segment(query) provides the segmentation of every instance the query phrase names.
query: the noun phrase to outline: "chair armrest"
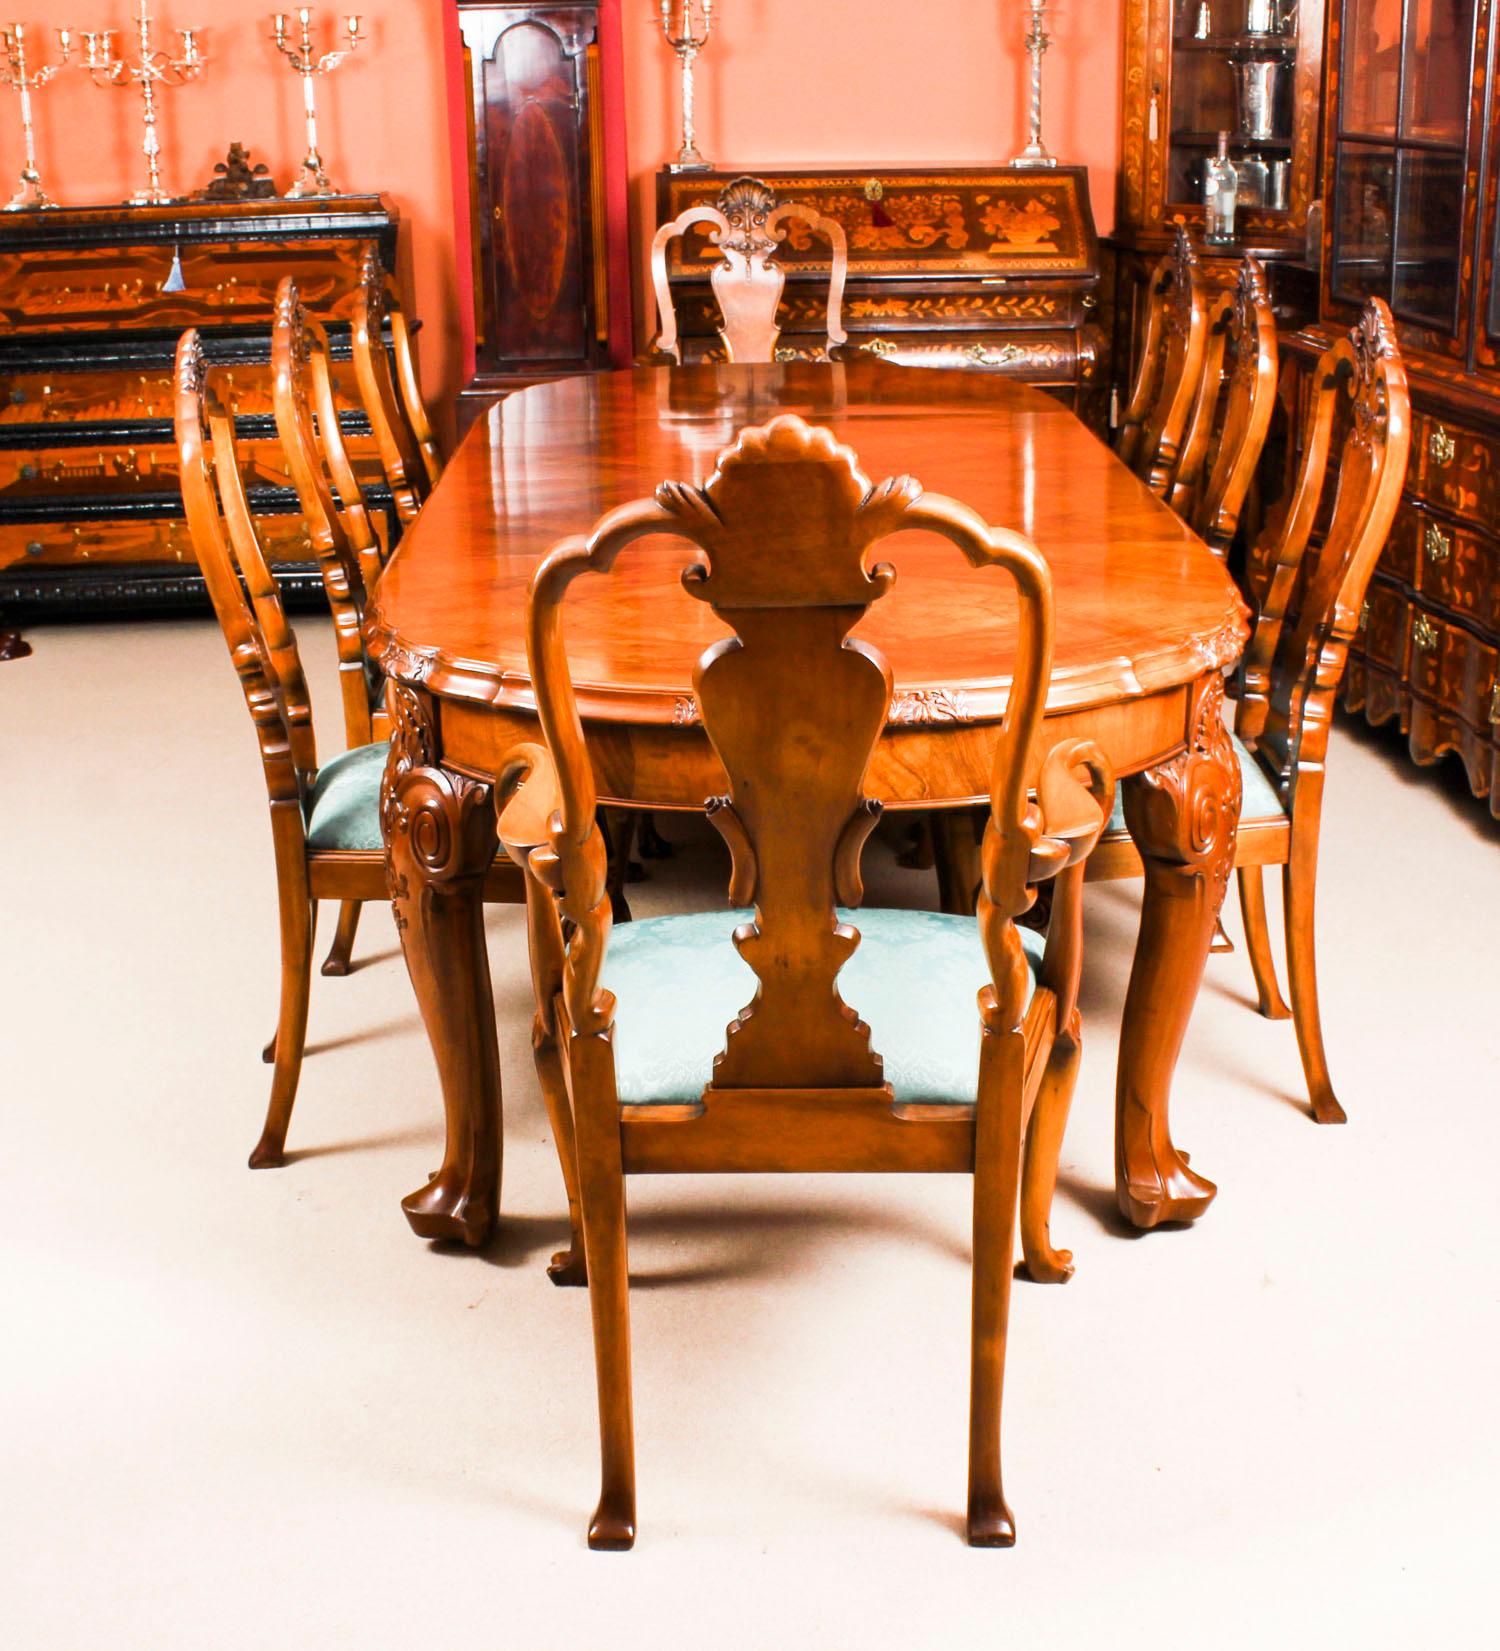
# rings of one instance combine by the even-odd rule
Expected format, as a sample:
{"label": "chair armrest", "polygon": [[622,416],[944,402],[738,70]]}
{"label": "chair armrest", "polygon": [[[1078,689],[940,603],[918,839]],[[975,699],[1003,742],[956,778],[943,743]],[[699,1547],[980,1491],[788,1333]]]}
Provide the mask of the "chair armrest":
{"label": "chair armrest", "polygon": [[551,842],[550,822],[562,805],[561,791],[553,759],[543,745],[527,742],[508,751],[496,777],[496,800],[499,838],[509,858],[523,865],[535,850],[547,847]]}
{"label": "chair armrest", "polygon": [[1114,806],[1115,780],[1111,767],[1101,750],[1091,740],[1077,739],[1062,743],[1046,755],[1038,781],[1036,809],[1039,819],[1039,835],[1031,854],[1027,880],[1033,883],[1046,880],[1083,861],[1093,849],[1109,820]]}

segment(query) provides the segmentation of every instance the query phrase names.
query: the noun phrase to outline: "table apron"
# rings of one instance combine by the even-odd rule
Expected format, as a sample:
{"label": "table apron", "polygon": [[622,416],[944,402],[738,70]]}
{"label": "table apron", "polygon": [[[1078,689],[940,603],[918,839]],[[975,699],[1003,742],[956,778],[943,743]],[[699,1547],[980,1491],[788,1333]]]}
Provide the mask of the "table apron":
{"label": "table apron", "polygon": [[[729,781],[700,724],[606,722],[595,718],[584,725],[601,803],[669,810],[699,811],[707,798],[726,793]],[[987,800],[998,723],[937,721],[888,726],[873,754],[865,782],[865,790],[894,811],[962,806]],[[1186,747],[1191,684],[1104,705],[1046,715],[1038,740],[1038,760],[1063,740],[1086,737],[1098,742],[1120,778],[1163,763]],[[432,703],[442,766],[479,780],[490,780],[515,744],[542,738],[534,710],[435,697]]]}

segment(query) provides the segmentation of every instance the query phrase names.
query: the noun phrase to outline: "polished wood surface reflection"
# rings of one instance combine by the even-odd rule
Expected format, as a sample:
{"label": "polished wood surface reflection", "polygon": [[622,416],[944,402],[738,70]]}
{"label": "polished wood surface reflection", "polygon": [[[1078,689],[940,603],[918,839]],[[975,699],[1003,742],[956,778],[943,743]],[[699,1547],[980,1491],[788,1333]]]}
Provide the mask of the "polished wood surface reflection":
{"label": "polished wood surface reflection", "polygon": [[[525,646],[526,589],[546,550],[665,481],[699,482],[740,429],[789,411],[832,430],[870,476],[914,475],[926,489],[961,497],[990,524],[1023,532],[1047,558],[1057,601],[1052,669],[1033,762],[1069,739],[1092,738],[1141,804],[1131,814],[1144,860],[1164,869],[1149,885],[1130,992],[1117,1091],[1117,1194],[1123,1211],[1141,1226],[1197,1217],[1215,1192],[1174,1147],[1166,1122],[1171,1078],[1231,860],[1240,797],[1238,768],[1216,717],[1224,667],[1237,658],[1247,633],[1243,605],[1222,567],[1203,544],[1068,411],[1029,387],[973,375],[855,363],[650,368],[538,386],[510,398],[471,431],[373,592],[366,629],[371,651],[429,729],[428,761],[464,787],[490,787],[518,742],[537,738],[538,723]],[[901,531],[880,547],[897,572],[891,592],[854,629],[890,661],[892,701],[862,787],[889,808],[926,808],[986,801],[1018,640],[1014,595],[963,577],[961,558],[932,533]],[[701,725],[693,667],[724,628],[681,588],[682,547],[651,536],[632,546],[608,581],[583,579],[569,597],[567,658],[602,803],[697,810],[730,787]],[[491,1060],[433,1038],[451,1126],[469,1136],[499,1107]],[[425,1200],[420,1232],[478,1242],[494,1217],[469,1185],[449,1184]],[[476,1005],[488,1002],[487,961],[477,945],[463,966],[462,996]],[[403,929],[403,944],[432,955],[430,939]],[[423,1002],[430,1028],[444,1016]]]}
{"label": "polished wood surface reflection", "polygon": [[[926,488],[962,497],[990,522],[1022,531],[1040,547],[1052,568],[1059,613],[1049,711],[1095,705],[1196,679],[1210,654],[1234,659],[1243,636],[1243,611],[1232,586],[1192,533],[1142,487],[1072,413],[1030,387],[961,374],[852,363],[649,368],[538,386],[494,409],[464,445],[382,580],[372,607],[371,642],[394,673],[453,698],[529,706],[523,626],[525,593],[538,559],[553,541],[667,479],[700,480],[738,429],[785,410],[829,427],[856,451],[867,474],[916,474]],[[1001,590],[977,593],[954,574],[951,551],[930,534],[908,533],[882,551],[899,571],[895,589],[860,629],[892,662],[896,722],[981,720],[1002,714],[1016,636],[1014,602]],[[671,724],[694,716],[690,679],[698,654],[722,633],[710,614],[678,588],[679,550],[648,539],[608,585],[585,586],[573,599],[570,662],[583,714]]]}

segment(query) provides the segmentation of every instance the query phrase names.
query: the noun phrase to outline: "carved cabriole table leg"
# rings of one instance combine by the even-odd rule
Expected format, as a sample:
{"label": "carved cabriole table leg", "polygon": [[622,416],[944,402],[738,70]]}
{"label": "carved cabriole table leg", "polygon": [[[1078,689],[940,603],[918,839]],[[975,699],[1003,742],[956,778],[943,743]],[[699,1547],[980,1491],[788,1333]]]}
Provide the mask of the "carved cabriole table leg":
{"label": "carved cabriole table leg", "polygon": [[1122,1213],[1138,1227],[1196,1219],[1217,1193],[1214,1184],[1192,1170],[1169,1136],[1168,1107],[1171,1079],[1196,997],[1233,862],[1242,791],[1240,770],[1223,718],[1223,678],[1216,669],[1193,686],[1186,749],[1164,764],[1126,780],[1123,792],[1126,823],[1146,867],[1139,936],[1122,1021],[1117,1088],[1116,1135],[1117,1197]]}
{"label": "carved cabriole table leg", "polygon": [[390,693],[393,726],[391,749],[380,797],[391,898],[405,958],[439,1072],[446,1120],[446,1148],[441,1168],[427,1185],[402,1200],[407,1219],[418,1236],[482,1245],[496,1223],[501,1159],[501,1096],[496,1027],[483,925],[482,888],[498,844],[491,787],[444,770],[439,764],[434,726],[425,699],[409,687],[394,684]]}

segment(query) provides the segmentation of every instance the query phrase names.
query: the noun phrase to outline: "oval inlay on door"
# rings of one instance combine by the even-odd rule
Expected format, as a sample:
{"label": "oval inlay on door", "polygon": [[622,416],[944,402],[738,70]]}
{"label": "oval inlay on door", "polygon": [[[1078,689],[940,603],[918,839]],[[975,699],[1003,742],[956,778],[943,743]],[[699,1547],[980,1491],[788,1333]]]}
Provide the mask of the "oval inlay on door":
{"label": "oval inlay on door", "polygon": [[[569,222],[566,206],[569,184],[566,161],[549,114],[542,103],[529,99],[515,115],[505,156],[502,195],[505,223],[502,227],[506,260],[514,285],[514,296],[534,319],[542,321],[556,303],[564,277],[569,246]],[[513,239],[508,230],[511,223],[525,223],[529,228],[525,238]]]}

